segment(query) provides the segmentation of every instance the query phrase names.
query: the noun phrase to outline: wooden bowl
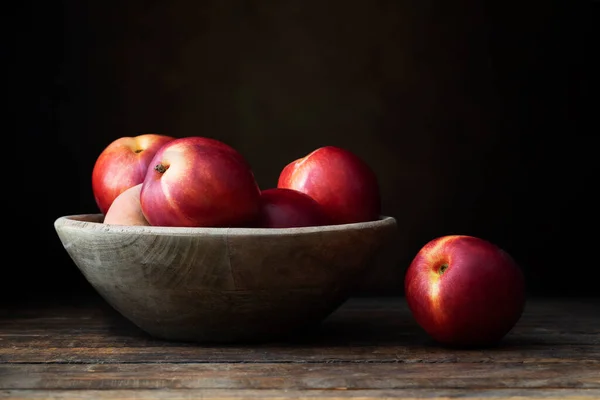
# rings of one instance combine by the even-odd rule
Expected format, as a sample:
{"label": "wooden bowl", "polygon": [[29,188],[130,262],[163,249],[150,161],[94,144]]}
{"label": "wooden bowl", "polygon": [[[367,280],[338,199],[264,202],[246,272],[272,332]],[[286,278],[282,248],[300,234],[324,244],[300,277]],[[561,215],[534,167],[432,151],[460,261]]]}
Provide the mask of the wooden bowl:
{"label": "wooden bowl", "polygon": [[203,342],[242,342],[275,340],[318,324],[345,301],[368,268],[369,262],[396,231],[396,220],[386,215],[376,221],[352,224],[282,229],[152,227],[104,225],[101,214],[61,216],[53,224],[66,251],[89,282],[108,303],[124,316],[150,335],[171,340]]}

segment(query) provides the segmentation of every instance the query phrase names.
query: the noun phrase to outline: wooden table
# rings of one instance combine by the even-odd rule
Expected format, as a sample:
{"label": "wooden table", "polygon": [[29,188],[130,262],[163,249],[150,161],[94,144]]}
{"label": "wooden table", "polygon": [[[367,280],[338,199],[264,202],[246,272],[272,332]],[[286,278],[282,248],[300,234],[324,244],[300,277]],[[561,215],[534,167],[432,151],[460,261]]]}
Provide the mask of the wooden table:
{"label": "wooden table", "polygon": [[528,299],[525,314],[499,347],[476,350],[452,350],[439,347],[430,341],[413,322],[403,298],[357,298],[349,301],[336,312],[311,336],[279,343],[249,346],[212,346],[165,342],[148,337],[102,302],[79,305],[10,308],[0,311],[0,398],[52,398],[121,399],[144,398],[184,399],[198,398],[230,399],[247,398],[256,399],[321,398],[325,399],[411,398],[576,399],[600,399],[600,299]]}

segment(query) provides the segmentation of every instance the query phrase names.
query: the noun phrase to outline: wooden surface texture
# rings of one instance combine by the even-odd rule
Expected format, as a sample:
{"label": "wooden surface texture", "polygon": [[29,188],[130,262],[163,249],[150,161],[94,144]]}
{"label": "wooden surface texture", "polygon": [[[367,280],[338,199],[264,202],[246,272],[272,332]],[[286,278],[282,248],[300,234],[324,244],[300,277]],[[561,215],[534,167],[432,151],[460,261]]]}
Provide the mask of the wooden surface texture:
{"label": "wooden surface texture", "polygon": [[230,399],[301,399],[383,398],[396,399],[437,398],[522,399],[600,399],[600,299],[529,299],[522,319],[499,346],[480,349],[446,349],[431,342],[413,321],[403,298],[356,298],[349,301],[327,319],[319,329],[308,335],[282,342],[251,345],[209,345],[164,341],[150,337],[101,301],[77,306],[72,305],[10,308],[0,311],[0,398],[12,399],[49,398],[121,399],[144,398],[185,399],[191,398]]}

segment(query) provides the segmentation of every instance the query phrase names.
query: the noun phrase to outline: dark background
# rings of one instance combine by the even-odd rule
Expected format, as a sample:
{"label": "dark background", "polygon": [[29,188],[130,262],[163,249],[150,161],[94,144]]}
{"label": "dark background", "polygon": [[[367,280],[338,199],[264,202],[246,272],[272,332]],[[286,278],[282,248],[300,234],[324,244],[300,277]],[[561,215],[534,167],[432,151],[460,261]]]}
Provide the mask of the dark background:
{"label": "dark background", "polygon": [[599,269],[597,171],[596,73],[597,3],[581,1],[550,2],[434,1],[280,1],[276,2],[224,1],[20,1],[4,14],[10,28],[5,40],[7,118],[4,131],[3,211],[7,217],[1,281],[3,301],[73,297],[93,293],[60,244],[52,223],[61,215],[96,212],[90,182],[93,163],[105,146],[118,137],[153,132],[180,137],[192,135],[216,137],[238,148],[252,164],[261,187],[273,187],[283,165],[323,145],[338,145],[354,151],[370,164],[380,179],[384,213],[398,219],[399,235],[392,248],[374,264],[372,277],[361,289],[364,294],[402,294],[403,272],[420,247],[432,238],[451,233],[471,234],[491,240],[512,254],[525,271],[531,295],[599,296],[593,273]]}

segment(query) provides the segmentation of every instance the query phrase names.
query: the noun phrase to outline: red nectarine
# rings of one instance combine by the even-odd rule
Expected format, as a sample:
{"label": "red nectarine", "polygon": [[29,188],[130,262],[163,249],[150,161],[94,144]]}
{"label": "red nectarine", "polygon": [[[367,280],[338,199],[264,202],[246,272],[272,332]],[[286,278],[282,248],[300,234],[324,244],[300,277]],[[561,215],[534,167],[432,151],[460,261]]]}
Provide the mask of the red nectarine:
{"label": "red nectarine", "polygon": [[155,155],[151,162],[144,180],[141,193],[141,205],[144,215],[151,225],[193,227],[225,227],[244,226],[257,218],[260,206],[260,190],[249,164],[239,152],[227,144],[215,140],[202,137],[184,137],[172,141],[163,146]]}
{"label": "red nectarine", "polygon": [[480,346],[494,344],[503,338],[514,326],[520,318],[524,309],[526,296],[524,275],[519,267],[509,254],[490,242],[480,238],[462,235],[449,235],[434,239],[421,248],[408,268],[405,277],[405,296],[409,307],[417,323],[435,340],[440,343],[455,346]]}
{"label": "red nectarine", "polygon": [[378,219],[380,215],[380,195],[378,181],[374,172],[366,162],[350,151],[334,146],[327,146],[317,149],[304,157],[292,162],[284,167],[280,174],[277,187],[292,189],[305,193],[317,201],[324,209],[331,223],[338,224],[364,222]]}
{"label": "red nectarine", "polygon": [[101,212],[105,214],[116,197],[125,190],[143,182],[150,161],[161,146],[174,139],[170,136],[158,134],[143,134],[133,137],[121,137],[110,143],[100,154],[96,160],[92,173],[92,189],[95,200]]}
{"label": "red nectarine", "polygon": [[276,188],[262,190],[261,197],[261,208],[258,219],[257,226],[265,228],[285,228],[327,225],[328,221],[327,216],[319,203],[304,193],[292,189]]}

